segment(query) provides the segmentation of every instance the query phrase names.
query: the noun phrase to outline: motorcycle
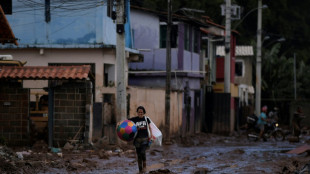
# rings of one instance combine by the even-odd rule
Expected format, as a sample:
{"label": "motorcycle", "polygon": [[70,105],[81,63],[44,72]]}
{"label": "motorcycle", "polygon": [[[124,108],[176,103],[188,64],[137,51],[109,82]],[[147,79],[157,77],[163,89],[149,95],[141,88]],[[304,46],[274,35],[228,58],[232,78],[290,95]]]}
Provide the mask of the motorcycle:
{"label": "motorcycle", "polygon": [[[273,119],[269,119],[269,120],[265,126],[264,133],[262,138],[265,140],[266,140],[271,137],[274,137],[276,141],[283,141],[285,137],[283,132],[281,128],[279,128],[279,124]],[[256,115],[252,115],[247,117],[247,126],[248,124],[247,131],[248,132],[247,135],[248,139],[252,141],[256,141],[260,138],[259,137],[260,130],[257,125],[258,118]]]}

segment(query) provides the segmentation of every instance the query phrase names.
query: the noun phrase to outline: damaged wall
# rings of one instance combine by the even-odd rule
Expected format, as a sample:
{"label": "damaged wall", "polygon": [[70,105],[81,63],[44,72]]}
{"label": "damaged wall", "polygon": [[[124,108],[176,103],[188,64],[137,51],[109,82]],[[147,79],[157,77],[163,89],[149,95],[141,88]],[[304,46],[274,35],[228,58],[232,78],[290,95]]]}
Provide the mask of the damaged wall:
{"label": "damaged wall", "polygon": [[62,85],[54,89],[54,112],[53,143],[54,145],[59,143],[61,145],[65,144],[68,140],[72,140],[76,135],[76,140],[88,141],[90,128],[90,122],[92,115],[89,115],[87,111],[89,105],[91,101],[91,95],[88,93],[92,90],[86,90],[90,87],[85,83],[76,83],[70,82]]}
{"label": "damaged wall", "polygon": [[21,83],[13,82],[7,83],[3,81],[0,81],[0,134],[0,138],[10,145],[25,145],[29,143],[29,134],[28,120],[29,90],[23,88]]}

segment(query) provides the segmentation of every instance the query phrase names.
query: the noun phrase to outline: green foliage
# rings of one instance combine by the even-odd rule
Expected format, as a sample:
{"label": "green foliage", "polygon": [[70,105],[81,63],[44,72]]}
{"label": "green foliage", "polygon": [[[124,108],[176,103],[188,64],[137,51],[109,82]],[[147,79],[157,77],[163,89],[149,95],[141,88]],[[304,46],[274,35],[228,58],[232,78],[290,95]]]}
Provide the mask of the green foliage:
{"label": "green foliage", "polygon": [[[270,50],[264,50],[264,54],[262,61],[262,98],[285,99],[294,99],[294,57],[287,57],[283,55],[280,55],[281,45],[280,43],[276,43]],[[303,60],[297,59],[296,62],[296,84],[297,94],[298,98],[306,98],[310,96],[308,87],[310,84],[309,66],[306,65]]]}

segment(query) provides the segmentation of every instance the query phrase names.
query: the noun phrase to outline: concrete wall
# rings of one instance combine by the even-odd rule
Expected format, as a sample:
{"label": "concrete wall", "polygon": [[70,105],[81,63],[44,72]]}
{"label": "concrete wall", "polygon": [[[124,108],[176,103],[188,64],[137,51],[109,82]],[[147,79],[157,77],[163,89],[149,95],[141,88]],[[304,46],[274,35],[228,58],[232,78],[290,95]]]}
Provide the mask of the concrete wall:
{"label": "concrete wall", "polygon": [[[153,14],[139,11],[140,10],[131,10],[131,25],[134,32],[134,36],[135,44],[134,48],[141,49],[148,49],[148,51],[141,51],[142,54],[144,54],[144,63],[130,63],[129,67],[133,70],[166,70],[166,48],[159,49],[160,33],[160,24],[159,17]],[[195,71],[199,71],[200,62],[198,53],[188,51],[184,51],[184,35],[183,37],[184,29],[184,25],[181,21],[178,26],[178,48],[171,48],[171,70],[180,70]],[[189,27],[191,32],[195,28]]]}
{"label": "concrete wall", "polygon": [[[40,54],[40,49],[31,48],[33,49],[10,49],[4,50],[0,49],[0,55],[5,55],[9,54],[12,55],[14,60],[19,60],[23,62],[25,61],[28,63],[24,66],[48,66],[49,63],[80,63],[95,64],[95,84],[93,84],[95,88],[95,102],[102,102],[102,93],[104,90],[103,83],[104,79],[103,75],[104,69],[104,63],[115,65],[116,64],[115,55],[115,50],[111,49],[96,48],[92,49],[43,49],[43,54]],[[28,87],[35,88],[36,86],[41,88],[43,87],[47,87],[47,80],[42,85],[42,80],[38,80],[34,81],[28,81],[26,85]],[[117,68],[115,68],[115,82],[116,80],[116,76]]]}
{"label": "concrete wall", "polygon": [[[151,119],[163,133],[164,132],[165,118],[165,89],[154,89],[139,87],[131,87],[127,90],[131,97],[130,104],[130,117],[137,116],[136,109],[139,106],[144,106],[146,110],[146,116],[149,116]],[[170,98],[171,96],[170,103],[171,103],[170,110],[171,115],[170,120],[170,132],[172,137],[179,135],[182,123],[182,109],[183,97],[183,93],[172,92]]]}
{"label": "concrete wall", "polygon": [[13,14],[6,16],[15,35],[19,40],[18,41],[19,45],[36,44],[60,44],[69,45],[84,44],[89,45],[101,43],[108,45],[115,45],[116,41],[116,29],[115,24],[111,18],[107,17],[107,5],[98,0],[92,1],[84,1],[84,3],[77,1],[75,2],[65,3],[58,1],[51,1],[51,11],[50,15],[51,19],[48,23],[45,20],[45,15],[44,1],[36,0],[36,4],[34,6],[34,2],[13,0]]}
{"label": "concrete wall", "polygon": [[158,49],[159,47],[160,33],[159,29],[160,23],[158,16],[154,14],[144,12],[137,10],[132,9],[131,12],[131,25],[133,32],[133,37],[135,42],[134,44],[134,48],[142,48],[140,49],[147,48]]}
{"label": "concrete wall", "polygon": [[27,145],[29,142],[29,131],[28,112],[29,106],[28,108],[29,90],[27,89],[23,89],[21,83],[8,83],[0,80],[0,134],[0,138],[6,140],[4,141],[10,145]]}
{"label": "concrete wall", "polygon": [[184,50],[183,56],[184,54],[183,63],[184,61],[183,66],[183,68],[182,69],[186,71],[198,71],[200,70],[199,66],[200,68],[200,55],[196,53],[191,52]]}
{"label": "concrete wall", "polygon": [[244,70],[243,75],[242,77],[238,76],[235,76],[235,83],[238,84],[245,84],[251,86],[252,86],[252,61],[251,57],[238,57],[237,56],[236,61],[241,61],[243,62]]}

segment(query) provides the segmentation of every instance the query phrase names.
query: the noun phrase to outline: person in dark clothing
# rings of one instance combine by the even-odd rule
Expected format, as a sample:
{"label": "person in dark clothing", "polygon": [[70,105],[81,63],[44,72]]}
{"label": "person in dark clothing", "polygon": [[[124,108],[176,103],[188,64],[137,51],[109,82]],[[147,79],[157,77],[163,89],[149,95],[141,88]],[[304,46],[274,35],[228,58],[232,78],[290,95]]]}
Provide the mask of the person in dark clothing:
{"label": "person in dark clothing", "polygon": [[299,137],[301,133],[301,121],[304,117],[305,119],[304,113],[303,115],[302,108],[299,106],[298,106],[295,113],[294,113],[292,121],[293,131],[294,136],[296,136],[299,142]]}
{"label": "person in dark clothing", "polygon": [[138,131],[133,143],[136,149],[138,160],[139,173],[147,172],[146,171],[146,150],[148,146],[149,141],[149,137],[152,137],[151,128],[152,127],[148,126],[151,122],[151,120],[145,116],[144,115],[146,112],[144,107],[143,106],[139,106],[137,109],[137,112],[138,116],[130,118],[129,120],[133,121],[136,124],[137,128]]}

